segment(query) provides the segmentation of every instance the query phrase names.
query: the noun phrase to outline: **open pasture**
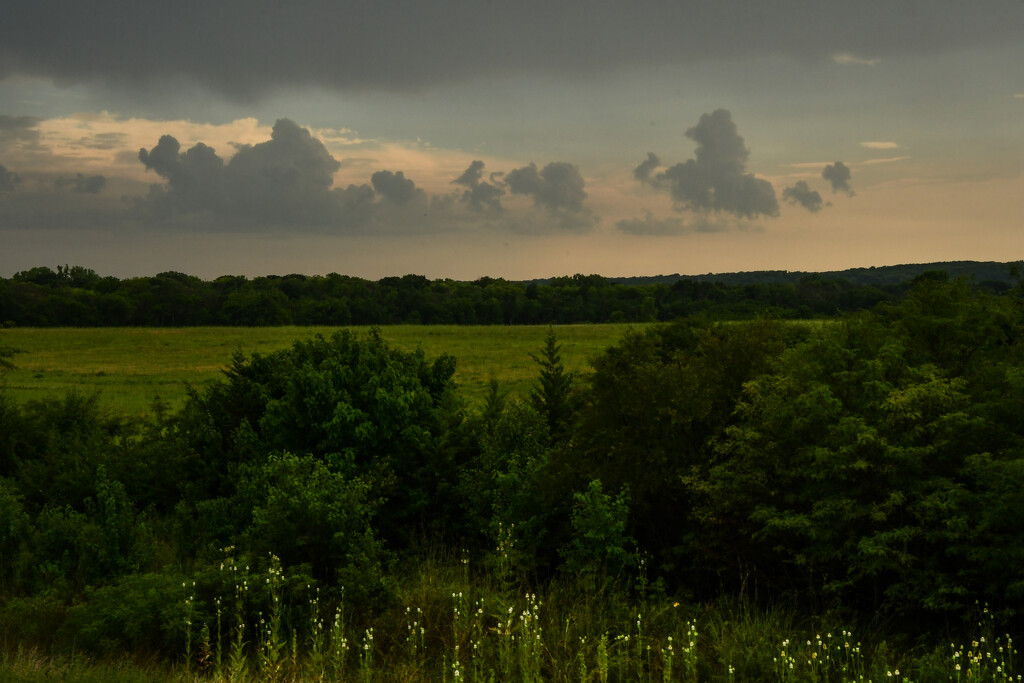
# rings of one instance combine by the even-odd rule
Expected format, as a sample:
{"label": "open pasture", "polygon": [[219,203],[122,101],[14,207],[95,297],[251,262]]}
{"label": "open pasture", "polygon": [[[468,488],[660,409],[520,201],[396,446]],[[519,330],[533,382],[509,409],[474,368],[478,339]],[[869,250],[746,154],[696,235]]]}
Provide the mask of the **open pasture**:
{"label": "open pasture", "polygon": [[[102,404],[112,412],[129,415],[145,415],[157,399],[177,408],[185,398],[187,385],[200,386],[218,379],[235,351],[266,354],[289,346],[294,340],[333,333],[335,327],[199,327],[195,328],[19,328],[0,331],[0,345],[18,349],[11,359],[16,367],[2,380],[9,395],[18,402],[60,396],[73,389],[85,393],[100,391]],[[493,377],[506,389],[525,396],[538,371],[531,355],[539,352],[548,328],[544,326],[430,326],[408,325],[380,327],[383,336],[390,345],[407,350],[422,349],[429,360],[445,352],[458,358],[456,380],[465,399],[477,402],[486,394],[488,380]],[[586,372],[591,358],[618,341],[631,325],[554,325],[567,371]],[[369,327],[351,328],[364,335]]]}

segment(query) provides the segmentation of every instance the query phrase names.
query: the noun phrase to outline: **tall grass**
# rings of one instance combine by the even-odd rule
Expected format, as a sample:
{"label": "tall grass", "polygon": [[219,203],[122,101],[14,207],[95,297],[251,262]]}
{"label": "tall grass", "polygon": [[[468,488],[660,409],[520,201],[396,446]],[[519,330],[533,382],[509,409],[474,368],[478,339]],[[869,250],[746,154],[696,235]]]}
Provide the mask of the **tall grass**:
{"label": "tall grass", "polygon": [[[802,619],[784,607],[757,607],[735,600],[708,605],[683,605],[655,595],[625,600],[623,591],[590,591],[567,585],[551,585],[547,596],[531,593],[510,595],[477,576],[465,582],[454,567],[433,564],[408,577],[396,597],[424,599],[425,605],[396,604],[362,620],[348,622],[344,602],[326,612],[316,596],[309,600],[306,619],[290,623],[265,612],[252,622],[234,621],[218,639],[208,623],[192,631],[176,664],[129,659],[95,660],[72,654],[49,656],[33,649],[17,648],[0,656],[0,681],[198,681],[214,683],[358,681],[362,682],[465,681],[665,682],[673,681],[816,681],[828,682],[1021,681],[1015,641],[1007,634],[996,634],[994,622],[982,618],[967,641],[924,648],[887,640],[883,635],[827,625],[828,619]],[[425,595],[425,583],[434,587]]]}
{"label": "tall grass", "polygon": [[259,573],[227,563],[223,570],[229,592],[203,605],[196,587],[186,582],[182,599],[186,607],[180,656],[175,663],[96,661],[68,655],[50,657],[19,647],[0,658],[0,680],[22,680],[276,682],[537,681],[609,682],[728,681],[1021,681],[1014,640],[998,630],[994,617],[983,607],[965,640],[923,647],[911,640],[847,626],[835,615],[805,615],[783,605],[757,605],[736,597],[709,604],[679,602],[629,576],[601,586],[564,576],[535,591],[495,570],[470,567],[463,558],[427,557],[396,575],[390,601],[372,612],[354,609],[343,596],[328,605],[314,586],[295,587],[273,556]]}

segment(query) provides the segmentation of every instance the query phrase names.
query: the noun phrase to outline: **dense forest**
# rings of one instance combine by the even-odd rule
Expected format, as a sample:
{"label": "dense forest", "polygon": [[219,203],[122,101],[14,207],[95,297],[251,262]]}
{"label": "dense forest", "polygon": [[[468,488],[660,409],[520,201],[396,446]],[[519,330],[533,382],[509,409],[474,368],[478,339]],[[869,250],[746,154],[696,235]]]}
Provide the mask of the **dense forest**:
{"label": "dense forest", "polygon": [[977,288],[1000,292],[1014,286],[1010,264],[960,262],[852,270],[823,274],[774,271],[697,276],[663,276],[648,278],[607,278],[597,275],[574,275],[527,283],[486,277],[474,281],[432,280],[415,274],[372,281],[333,273],[326,276],[293,275],[256,277],[224,276],[208,281],[177,272],[125,279],[103,277],[82,266],[36,267],[0,281],[0,325],[41,327],[56,326],[207,326],[445,324],[550,324],[667,321],[698,314],[715,319],[742,319],[764,314],[788,318],[812,318],[865,309],[901,297],[915,277],[944,271],[950,277],[968,276]]}
{"label": "dense forest", "polygon": [[[723,323],[686,319],[633,332],[594,360],[590,374],[566,374],[553,331],[536,354],[537,380],[529,399],[510,398],[496,385],[482,408],[472,410],[455,397],[452,377],[458,359],[391,349],[376,332],[315,337],[269,355],[236,355],[222,381],[192,393],[184,408],[134,420],[104,415],[91,395],[17,405],[0,393],[0,619],[7,639],[97,652],[149,651],[172,658],[229,651],[220,621],[279,619],[275,628],[306,644],[313,606],[344,603],[351,633],[374,635],[367,625],[408,605],[410,569],[444,561],[498,578],[509,596],[536,593],[585,596],[590,610],[612,610],[634,598],[684,607],[739,596],[753,602],[784,601],[810,613],[832,612],[940,643],[975,604],[987,604],[1013,626],[1024,603],[1024,305],[1019,289],[996,293],[933,275],[921,277],[898,299],[818,324],[758,319]],[[502,615],[480,606],[482,629],[501,632]],[[276,637],[237,633],[239,651]],[[378,633],[378,648],[401,648],[404,636]],[[272,587],[243,595],[239,568],[248,578]],[[450,648],[451,627],[425,636]],[[670,661],[647,653],[649,674]],[[164,277],[199,292],[208,285]],[[464,285],[483,292],[505,283]],[[303,284],[327,287],[327,277]],[[430,655],[440,671],[440,648]]]}

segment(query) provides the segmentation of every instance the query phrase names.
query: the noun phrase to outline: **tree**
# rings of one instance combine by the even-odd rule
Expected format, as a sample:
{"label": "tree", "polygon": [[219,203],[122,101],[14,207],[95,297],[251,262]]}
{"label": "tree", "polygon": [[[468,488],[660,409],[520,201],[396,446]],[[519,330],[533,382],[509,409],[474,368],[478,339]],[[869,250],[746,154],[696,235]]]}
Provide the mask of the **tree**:
{"label": "tree", "polygon": [[236,355],[226,374],[226,380],[193,395],[183,411],[178,430],[188,447],[196,451],[195,465],[215,469],[215,482],[205,495],[231,495],[233,473],[241,464],[264,461],[273,454],[287,452],[324,462],[333,473],[363,478],[372,484],[372,495],[388,501],[378,509],[376,521],[383,537],[393,541],[407,541],[413,534],[445,527],[458,504],[453,493],[461,456],[458,439],[446,440],[462,423],[461,407],[453,396],[454,357],[443,355],[429,364],[421,352],[408,353],[389,347],[376,329],[362,339],[346,329],[326,338],[320,336],[295,342],[290,348],[270,354]]}
{"label": "tree", "polygon": [[351,589],[370,592],[379,587],[383,551],[373,531],[371,520],[381,502],[371,497],[370,485],[358,477],[347,476],[332,470],[327,464],[313,457],[284,453],[271,455],[266,462],[248,470],[240,497],[251,512],[251,522],[239,538],[254,556],[277,555],[286,566],[309,564],[314,577],[328,585],[343,585]]}
{"label": "tree", "polygon": [[1007,605],[1024,594],[1024,573],[1018,558],[1024,526],[1012,511],[1020,509],[1024,437],[1019,412],[1022,389],[1022,318],[1012,312],[1011,301],[931,277],[922,279],[901,304],[846,319],[820,329],[813,337],[781,354],[767,372],[744,384],[733,422],[718,439],[707,464],[683,479],[692,497],[701,543],[695,550],[721,574],[741,580],[731,568],[752,567],[761,585],[840,601],[848,607],[899,612],[959,610],[977,599]]}
{"label": "tree", "polygon": [[589,479],[599,479],[609,491],[628,489],[631,497],[630,530],[640,544],[668,569],[683,572],[691,558],[690,502],[680,479],[710,460],[712,444],[730,423],[742,386],[769,367],[769,361],[804,333],[801,328],[768,321],[707,326],[692,320],[626,334],[622,342],[595,359],[572,444],[561,457],[566,460],[560,471],[575,474],[574,489],[580,489]]}
{"label": "tree", "polygon": [[564,560],[563,570],[589,581],[615,579],[634,566],[635,559],[635,542],[626,531],[629,506],[629,492],[625,490],[614,496],[604,493],[601,481],[595,478],[588,485],[586,491],[574,493],[571,517],[572,539],[560,552]]}
{"label": "tree", "polygon": [[540,366],[540,373],[537,384],[530,395],[531,404],[546,420],[553,441],[561,441],[566,438],[579,402],[574,392],[574,374],[565,370],[561,358],[561,349],[553,329],[549,327],[545,340],[545,344],[539,356],[531,354],[531,358]]}

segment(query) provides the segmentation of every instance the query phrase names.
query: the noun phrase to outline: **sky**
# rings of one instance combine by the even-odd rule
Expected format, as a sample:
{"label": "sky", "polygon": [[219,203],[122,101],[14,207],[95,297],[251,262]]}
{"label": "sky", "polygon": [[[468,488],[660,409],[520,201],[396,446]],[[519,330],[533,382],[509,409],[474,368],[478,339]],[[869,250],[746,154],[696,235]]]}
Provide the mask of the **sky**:
{"label": "sky", "polygon": [[1024,256],[1024,0],[716,0],[534,0],[154,1],[6,0],[0,28],[0,277],[38,266],[79,265],[122,278],[177,271],[199,276],[338,273],[372,279],[411,273],[465,281],[485,276],[524,279],[581,273],[620,276],[765,270],[815,271],[952,260],[1016,261]]}

